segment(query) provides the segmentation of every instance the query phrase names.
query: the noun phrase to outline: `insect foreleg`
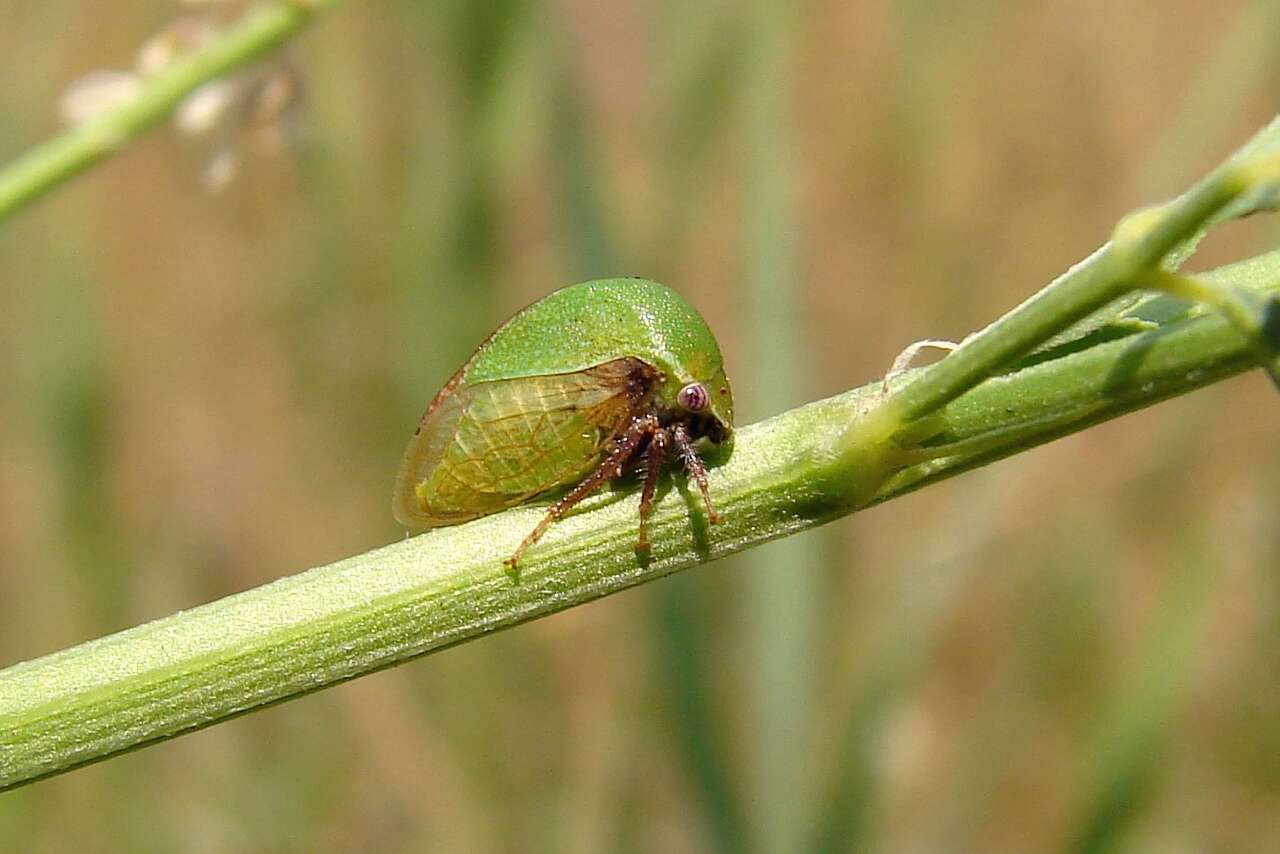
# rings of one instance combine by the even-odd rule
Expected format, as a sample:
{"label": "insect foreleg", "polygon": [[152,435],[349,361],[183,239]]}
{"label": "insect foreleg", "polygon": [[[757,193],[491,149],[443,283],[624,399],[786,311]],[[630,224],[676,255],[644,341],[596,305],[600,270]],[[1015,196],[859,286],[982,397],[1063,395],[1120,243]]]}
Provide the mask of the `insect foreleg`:
{"label": "insect foreleg", "polygon": [[722,518],[715,509],[709,494],[706,469],[701,459],[694,448],[686,429],[682,424],[676,424],[672,429],[672,437],[685,469],[694,479],[700,491],[707,509],[708,519],[712,524],[719,524]]}

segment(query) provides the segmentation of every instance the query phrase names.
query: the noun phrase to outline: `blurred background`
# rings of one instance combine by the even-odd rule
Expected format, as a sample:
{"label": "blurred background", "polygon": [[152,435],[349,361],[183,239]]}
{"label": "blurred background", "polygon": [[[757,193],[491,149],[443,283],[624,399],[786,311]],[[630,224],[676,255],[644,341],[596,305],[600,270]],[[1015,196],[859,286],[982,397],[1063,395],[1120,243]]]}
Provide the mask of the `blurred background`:
{"label": "blurred background", "polygon": [[[0,666],[22,661],[403,537],[388,502],[401,451],[428,399],[496,323],[555,287],[596,276],[641,275],[672,284],[703,312],[721,340],[744,424],[879,377],[904,345],[921,337],[959,338],[984,325],[1103,242],[1124,212],[1181,191],[1277,113],[1280,8],[1272,2],[1126,4],[645,2],[430,1],[343,4],[255,74],[282,84],[270,109],[245,104],[204,134],[167,125],[0,227]],[[989,851],[1251,851],[1280,849],[1280,449],[1280,401],[1260,373],[1231,380],[801,536],[0,797],[0,851]],[[67,87],[94,69],[129,69],[143,44],[185,14],[216,21],[237,11],[165,2],[0,1],[0,160],[7,161],[56,132]],[[1275,246],[1275,226],[1257,217],[1213,236],[1190,265],[1200,270]]]}

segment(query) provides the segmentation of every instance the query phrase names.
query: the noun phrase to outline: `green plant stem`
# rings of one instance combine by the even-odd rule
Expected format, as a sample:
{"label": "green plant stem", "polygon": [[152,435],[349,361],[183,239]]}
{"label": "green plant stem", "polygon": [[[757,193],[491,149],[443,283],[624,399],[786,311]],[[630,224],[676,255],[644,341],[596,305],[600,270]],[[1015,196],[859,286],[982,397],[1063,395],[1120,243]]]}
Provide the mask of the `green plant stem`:
{"label": "green plant stem", "polygon": [[[919,378],[888,397],[871,416],[851,425],[843,441],[855,449],[870,440],[883,441],[903,426],[927,417],[1063,329],[1134,289],[1179,245],[1196,239],[1202,228],[1243,194],[1274,185],[1280,166],[1280,154],[1264,149],[1261,153],[1241,154],[1225,163],[1185,194],[1165,205],[1135,213],[1118,224],[1113,240],[1015,309],[964,342],[954,353],[920,374]],[[1277,129],[1275,123],[1259,136],[1273,146]]]}
{"label": "green plant stem", "polygon": [[[198,728],[603,596],[845,515],[854,509],[836,483],[856,475],[825,450],[879,393],[879,382],[742,429],[731,457],[713,470],[710,485],[726,522],[707,527],[698,501],[681,480],[661,497],[651,523],[652,553],[642,562],[635,553],[636,515],[634,490],[606,495],[558,525],[525,559],[514,583],[501,562],[542,514],[539,507],[523,507],[460,526],[438,530],[0,671],[0,788],[9,788]],[[982,385],[940,412],[948,439],[1004,436],[973,454],[958,454],[912,466],[881,486],[872,504],[959,472],[1252,367],[1250,345],[1221,315],[1190,311],[1162,326],[1049,360]],[[1280,252],[1222,270],[1214,281],[1264,294],[1280,293]]]}
{"label": "green plant stem", "polygon": [[176,59],[172,64],[145,79],[137,95],[34,149],[0,170],[0,221],[111,154],[133,138],[166,118],[186,96],[203,84],[245,65],[285,42],[322,11],[337,4],[341,0],[294,0],[256,5],[242,19],[204,47]]}
{"label": "green plant stem", "polygon": [[1220,287],[1205,278],[1178,274],[1157,268],[1145,274],[1137,283],[1150,289],[1204,304],[1217,310],[1244,335],[1250,343],[1261,366],[1266,370],[1274,385],[1280,388],[1280,344],[1269,326],[1268,318],[1279,309],[1276,301],[1263,302],[1247,299],[1245,295],[1227,287]]}

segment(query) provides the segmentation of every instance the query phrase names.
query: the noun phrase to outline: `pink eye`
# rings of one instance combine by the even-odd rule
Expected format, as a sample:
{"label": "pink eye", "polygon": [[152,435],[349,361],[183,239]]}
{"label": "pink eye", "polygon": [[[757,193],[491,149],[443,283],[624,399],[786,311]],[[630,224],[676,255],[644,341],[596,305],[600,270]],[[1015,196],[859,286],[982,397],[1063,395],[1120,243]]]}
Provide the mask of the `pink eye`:
{"label": "pink eye", "polygon": [[678,405],[687,411],[697,413],[705,409],[709,403],[709,394],[704,384],[695,382],[684,386],[678,393],[677,398]]}

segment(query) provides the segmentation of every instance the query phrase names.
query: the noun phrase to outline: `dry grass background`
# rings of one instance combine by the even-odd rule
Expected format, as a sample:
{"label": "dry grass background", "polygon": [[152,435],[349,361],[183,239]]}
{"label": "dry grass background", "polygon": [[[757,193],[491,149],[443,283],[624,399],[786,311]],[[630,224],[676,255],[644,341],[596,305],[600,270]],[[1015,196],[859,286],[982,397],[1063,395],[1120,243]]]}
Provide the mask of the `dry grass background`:
{"label": "dry grass background", "polygon": [[[427,399],[497,321],[556,286],[595,275],[641,274],[678,287],[717,329],[747,421],[787,405],[752,389],[767,354],[743,284],[761,247],[749,231],[760,183],[780,176],[791,203],[770,239],[794,274],[778,285],[796,319],[797,399],[820,396],[878,377],[903,345],[921,337],[959,337],[983,325],[1102,242],[1120,214],[1178,192],[1276,113],[1280,14],[1273,3],[1053,4],[805,3],[779,16],[782,68],[769,66],[749,4],[441,2],[347,3],[290,48],[307,93],[290,148],[274,157],[246,157],[239,177],[218,195],[201,187],[209,146],[162,129],[4,225],[0,247],[0,665],[32,657],[402,537],[389,512],[389,489],[402,447]],[[0,851],[669,851],[810,849],[908,851],[1256,851],[1280,848],[1280,527],[1280,408],[1263,376],[1237,378],[805,535],[805,545],[780,544],[0,797]],[[9,159],[55,131],[58,95],[93,68],[128,66],[140,43],[183,10],[176,4],[0,0],[0,157]],[[1274,245],[1275,227],[1259,219],[1214,236],[1191,265],[1200,269]],[[781,120],[761,153],[748,85],[760,73],[783,94]],[[761,621],[758,591],[800,590],[795,622]],[[804,696],[763,678],[759,651],[780,649]]]}

